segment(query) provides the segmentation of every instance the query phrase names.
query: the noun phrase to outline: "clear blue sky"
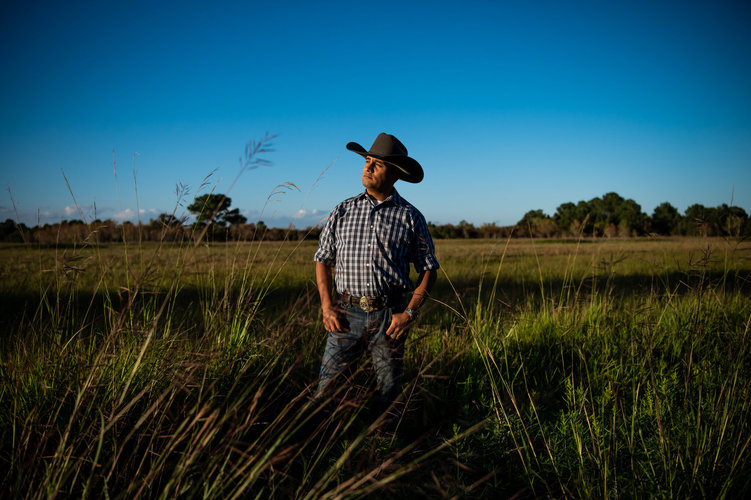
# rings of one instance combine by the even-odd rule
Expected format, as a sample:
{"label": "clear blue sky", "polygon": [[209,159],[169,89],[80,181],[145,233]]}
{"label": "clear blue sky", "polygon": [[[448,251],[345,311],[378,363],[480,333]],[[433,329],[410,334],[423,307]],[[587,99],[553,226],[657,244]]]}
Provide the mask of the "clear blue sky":
{"label": "clear blue sky", "polygon": [[[176,207],[175,185],[183,182],[194,196],[208,173],[218,192],[226,192],[237,175],[245,143],[269,133],[276,134],[275,151],[264,156],[273,165],[243,173],[228,195],[252,222],[260,216],[271,226],[306,225],[321,220],[340,199],[359,193],[362,159],[344,148],[349,140],[368,147],[382,130],[398,136],[425,169],[425,182],[396,186],[430,221],[514,224],[528,209],[542,209],[551,216],[562,202],[585,200],[613,191],[636,201],[648,215],[661,202],[668,201],[682,212],[693,202],[711,206],[732,202],[751,213],[751,4],[747,2],[564,2],[560,1],[280,2],[4,2],[0,10],[2,77],[0,81],[0,219],[15,218],[8,187],[21,220],[29,225],[79,217],[62,172],[86,218],[125,218],[134,219],[138,209],[144,221]],[[271,197],[275,185],[292,181],[300,189]]]}

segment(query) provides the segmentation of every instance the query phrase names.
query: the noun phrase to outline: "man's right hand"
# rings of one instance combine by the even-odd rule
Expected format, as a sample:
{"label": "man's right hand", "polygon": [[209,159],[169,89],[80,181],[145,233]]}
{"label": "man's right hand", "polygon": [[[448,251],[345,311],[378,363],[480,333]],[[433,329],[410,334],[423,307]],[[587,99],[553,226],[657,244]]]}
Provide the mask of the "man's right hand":
{"label": "man's right hand", "polygon": [[344,312],[342,308],[337,306],[329,306],[327,307],[322,307],[323,317],[323,322],[324,326],[328,332],[337,333],[343,333],[348,331],[344,317]]}

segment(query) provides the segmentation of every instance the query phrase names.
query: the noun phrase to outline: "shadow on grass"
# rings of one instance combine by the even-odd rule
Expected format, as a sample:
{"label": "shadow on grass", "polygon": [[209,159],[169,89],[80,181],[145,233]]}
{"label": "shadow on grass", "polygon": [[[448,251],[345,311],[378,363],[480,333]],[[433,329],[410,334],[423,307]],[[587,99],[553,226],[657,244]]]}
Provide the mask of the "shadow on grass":
{"label": "shadow on grass", "polygon": [[[692,271],[688,273],[676,271],[662,274],[599,275],[573,282],[558,278],[546,279],[543,284],[532,280],[524,281],[500,278],[496,288],[495,298],[498,303],[512,310],[522,306],[542,304],[543,298],[558,303],[561,298],[570,300],[585,299],[595,293],[618,299],[649,295],[685,294],[701,288],[723,289],[727,292],[739,292],[745,295],[751,294],[751,272]],[[238,302],[239,295],[236,290],[229,290],[224,303],[229,307],[250,310],[259,302],[260,315],[266,322],[282,321],[290,312],[290,305],[294,302],[294,315],[316,315],[319,306],[317,293],[314,284],[306,282],[273,287],[261,297],[249,296]],[[104,327],[102,310],[122,311],[128,301],[127,295],[114,293],[105,294],[80,291],[73,295],[62,293],[57,296],[49,295],[50,309],[65,307],[78,318],[88,317],[96,327]],[[212,289],[185,287],[176,292],[172,300],[170,321],[180,326],[181,331],[201,333],[207,329],[202,309],[217,295]],[[46,309],[40,302],[39,294],[23,290],[0,294],[0,336],[7,336],[24,319],[28,320]],[[442,277],[438,279],[432,294],[433,299],[457,306],[457,293],[467,307],[476,303],[479,286],[477,276],[454,278],[451,283]],[[159,305],[168,298],[166,290],[141,291],[134,307],[147,301]],[[486,301],[491,292],[492,280],[486,278],[481,299]],[[440,309],[440,305],[433,305],[430,310]]]}
{"label": "shadow on grass", "polygon": [[[632,417],[643,436],[643,447],[632,450],[627,433],[610,431],[613,448],[630,452],[612,452],[622,491],[656,491],[667,472],[660,459],[649,454],[661,446],[655,415],[642,408],[631,391],[635,384],[652,384],[652,402],[658,398],[671,412],[660,425],[670,425],[676,441],[689,438],[693,397],[716,389],[722,395],[722,383],[733,374],[728,352],[740,356],[740,366],[751,367],[744,347],[731,338],[725,347],[723,336],[707,336],[702,342],[711,347],[698,348],[692,338],[673,346],[656,346],[649,332],[624,324],[609,323],[607,339],[590,338],[584,327],[576,332],[546,331],[543,324],[532,338],[494,348],[499,364],[492,371],[474,346],[471,332],[459,326],[439,347],[434,332],[412,339],[410,363],[406,367],[407,413],[393,440],[369,436],[350,457],[340,473],[344,479],[392,463],[374,476],[375,481],[396,467],[444,446],[420,467],[378,489],[381,496],[561,496],[576,490],[583,474],[596,476],[599,466],[593,455],[608,442],[598,442],[595,433],[587,445],[587,428],[582,427],[587,453],[586,463],[576,449],[570,432],[596,412],[601,422],[617,421],[619,413]],[[309,284],[274,287],[262,298],[252,333],[253,351],[213,352],[210,364],[196,359],[183,359],[171,371],[157,373],[164,386],[175,390],[152,427],[140,429],[139,439],[103,452],[124,454],[111,488],[123,492],[143,459],[154,451],[154,439],[172,434],[174,426],[191,419],[205,404],[208,413],[230,414],[199,453],[186,481],[199,480],[204,472],[200,463],[209,463],[213,455],[242,458],[248,454],[266,452],[273,440],[270,424],[280,413],[302,411],[296,399],[315,379],[324,335],[318,320],[317,291]],[[501,279],[496,290],[502,307],[516,310],[544,304],[550,298],[573,292],[577,301],[596,293],[620,300],[634,296],[684,294],[718,288],[749,295],[748,275],[714,272],[655,275],[603,276],[583,280],[575,286],[562,280],[547,280],[543,285]],[[153,311],[166,301],[171,304],[155,330],[169,329],[197,342],[216,330],[206,309],[215,306],[220,323],[230,321],[223,315],[244,308],[252,309],[258,300],[229,291],[226,301],[217,300],[212,291],[185,287],[170,298],[165,291],[144,294],[131,303],[130,311]],[[42,310],[38,342],[52,332],[62,341],[80,334],[81,324],[70,320],[84,317],[84,335],[107,330],[113,318],[108,312],[127,310],[125,296],[78,293],[75,297],[59,296],[60,303],[69,308],[61,322]],[[33,428],[28,459],[15,461],[10,485],[42,473],[44,458],[52,455],[71,408],[60,405],[57,419]],[[259,485],[259,493],[275,482],[276,495],[291,494],[310,468],[305,456],[290,457],[281,451]],[[22,338],[39,306],[39,296],[15,292],[1,298],[4,334]],[[355,425],[335,437],[327,452],[314,458],[331,467],[341,457],[341,451],[359,437],[368,422],[355,415]],[[155,492],[168,486],[173,471],[181,466],[183,448],[170,451],[151,480]],[[261,393],[255,424],[244,427],[255,395],[244,390],[258,384],[258,375],[268,360],[282,360],[264,374],[269,393]],[[134,428],[153,402],[143,398],[120,423],[120,437]],[[74,432],[95,440],[99,414],[94,411],[75,425]],[[476,279],[460,279],[453,282],[463,300],[470,304],[477,299]],[[433,296],[450,304],[457,299],[447,281],[439,281]],[[749,419],[747,408],[731,415],[727,429],[731,433]],[[720,492],[722,485],[709,473],[702,492]],[[705,370],[698,386],[686,361],[696,354],[693,366]],[[2,455],[9,456],[14,445],[9,433],[2,434]],[[481,431],[446,443],[481,421],[488,424]],[[53,398],[72,398],[70,386],[52,388]],[[424,321],[429,325],[442,306],[431,304]],[[372,383],[367,375],[356,382],[366,390]],[[735,457],[724,448],[719,450],[729,464]],[[747,451],[740,462],[745,473],[749,461]],[[649,360],[665,373],[650,373]],[[135,326],[148,324],[149,316],[133,321]],[[5,391],[6,410],[13,401],[8,400],[13,391]],[[95,410],[107,407],[96,400],[91,401]],[[83,463],[91,458],[73,449]],[[748,380],[748,367],[740,372],[741,380]],[[689,485],[691,477],[678,476],[677,480]],[[29,402],[37,415],[45,409]],[[410,449],[392,462],[387,462],[403,450]]]}

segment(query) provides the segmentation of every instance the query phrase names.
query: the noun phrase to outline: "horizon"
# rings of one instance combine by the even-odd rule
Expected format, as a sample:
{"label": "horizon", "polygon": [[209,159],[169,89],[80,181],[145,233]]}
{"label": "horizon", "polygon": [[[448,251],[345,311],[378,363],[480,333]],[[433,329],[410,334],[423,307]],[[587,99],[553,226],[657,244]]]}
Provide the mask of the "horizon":
{"label": "horizon", "polygon": [[[639,204],[647,215],[665,201],[682,213],[692,204],[738,206],[751,213],[751,31],[751,6],[743,2],[604,5],[595,2],[518,4],[474,1],[457,4],[383,2],[378,8],[337,2],[318,5],[293,2],[204,5],[199,3],[106,5],[88,1],[74,6],[8,4],[0,21],[1,59],[7,76],[0,84],[0,179],[8,191],[0,204],[0,221],[9,218],[30,226],[69,219],[148,220],[177,206],[176,186],[187,186],[190,194],[176,214],[184,213],[193,196],[214,190],[228,195],[250,223],[261,219],[270,227],[309,226],[321,221],[337,203],[360,192],[361,157],[344,148],[352,140],[368,149],[379,132],[394,133],[425,168],[425,180],[416,186],[398,182],[397,190],[435,224],[514,225],[527,211],[540,209],[551,217],[561,203],[587,201],[612,191]],[[245,143],[274,133],[273,150],[260,156],[271,164],[239,174]]]}
{"label": "horizon", "polygon": [[[139,224],[146,226],[153,222],[158,220],[160,215],[166,215],[172,218],[172,214],[163,212],[155,214],[148,213],[143,209],[140,215],[144,216],[149,215],[148,219],[136,216],[132,219],[116,219],[110,218],[104,219],[98,218],[92,219],[75,217],[83,213],[77,208],[69,206],[72,217],[57,221],[31,225],[9,218],[16,224],[23,224],[32,229],[42,227],[46,225],[52,226],[65,223],[82,223],[87,224],[108,222],[114,222],[118,224],[127,223]],[[325,220],[304,226],[295,225],[296,219],[292,218],[285,225],[268,225],[263,219],[249,220],[240,224],[262,224],[270,229],[285,230],[289,229],[296,230],[302,230],[314,227],[322,227]],[[463,220],[455,222],[435,222],[427,219],[426,223],[438,226],[459,226],[465,223],[475,228],[479,228],[485,225],[507,228],[517,226],[521,221],[503,225],[492,222],[484,221],[479,223]],[[174,220],[181,223],[181,227],[190,227],[195,221],[195,216],[191,214],[182,218],[175,214]],[[590,203],[595,199],[601,199],[610,192],[589,200],[571,200],[562,203],[572,203],[576,205],[581,202]],[[732,208],[738,205],[721,204],[716,206],[703,206],[708,209],[720,209],[723,205]],[[697,204],[692,204],[682,211],[676,207],[681,217],[685,217],[689,207]],[[543,214],[553,220],[557,210],[550,214],[543,210]],[[652,213],[645,212],[642,207],[642,213],[648,217],[652,217]],[[524,213],[535,211],[539,209],[531,209]],[[625,197],[621,197],[627,201],[631,199]],[[228,208],[238,208],[233,205]],[[637,200],[631,200],[638,204]],[[615,194],[620,196],[619,192]]]}

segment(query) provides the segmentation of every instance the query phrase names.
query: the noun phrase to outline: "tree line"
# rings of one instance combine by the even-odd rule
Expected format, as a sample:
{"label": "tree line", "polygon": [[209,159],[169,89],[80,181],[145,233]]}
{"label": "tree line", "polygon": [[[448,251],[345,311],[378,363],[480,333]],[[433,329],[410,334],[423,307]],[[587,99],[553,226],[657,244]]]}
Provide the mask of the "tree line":
{"label": "tree line", "polygon": [[651,235],[718,236],[751,236],[751,221],[743,208],[725,204],[715,207],[706,207],[700,204],[691,204],[681,216],[678,210],[668,202],[664,202],[657,206],[651,215],[644,213],[638,203],[631,199],[625,199],[613,191],[601,197],[597,197],[588,201],[568,202],[559,205],[552,216],[545,214],[541,209],[528,211],[516,225],[517,229],[525,236],[549,237],[554,236],[584,236],[625,237]]}
{"label": "tree line", "polygon": [[[504,226],[488,223],[476,226],[464,220],[457,225],[427,223],[434,239],[533,237],[628,237],[652,235],[719,236],[751,236],[751,221],[743,208],[725,204],[715,207],[693,204],[682,214],[668,202],[658,205],[651,215],[644,213],[636,202],[612,192],[588,201],[568,202],[559,205],[552,216],[539,209],[530,210],[513,226]],[[196,220],[189,224],[186,217],[178,218],[173,214],[162,213],[147,223],[117,222],[110,220],[95,220],[89,223],[79,220],[64,220],[58,223],[39,225],[30,228],[9,218],[0,224],[0,242],[29,242],[46,245],[92,242],[185,241],[271,241],[317,239],[322,228],[315,226],[304,228],[270,228],[262,221],[250,224],[237,208],[230,210],[231,198],[221,194],[207,194],[196,197],[187,208]]]}
{"label": "tree line", "polygon": [[174,214],[162,213],[147,223],[119,222],[109,219],[103,220],[97,219],[88,223],[79,219],[65,220],[58,223],[39,225],[30,228],[24,224],[7,219],[0,224],[0,242],[28,242],[45,245],[124,242],[159,241],[174,242],[197,241],[269,241],[300,240],[308,238],[317,239],[322,228],[312,226],[304,229],[290,228],[270,228],[261,220],[250,224],[237,208],[231,209],[232,198],[222,194],[205,194],[195,198],[187,208],[196,221],[188,224],[187,217],[178,217]]}

